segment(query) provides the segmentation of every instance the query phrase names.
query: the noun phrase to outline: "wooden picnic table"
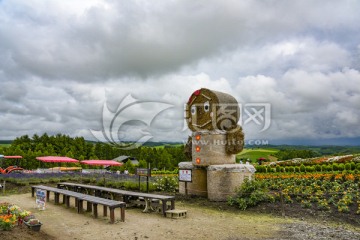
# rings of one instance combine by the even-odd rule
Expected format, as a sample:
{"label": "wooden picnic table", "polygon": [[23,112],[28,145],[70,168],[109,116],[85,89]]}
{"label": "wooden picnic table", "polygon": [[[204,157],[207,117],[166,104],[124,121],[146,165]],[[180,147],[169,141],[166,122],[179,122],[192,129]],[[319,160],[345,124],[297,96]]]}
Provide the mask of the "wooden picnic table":
{"label": "wooden picnic table", "polygon": [[124,203],[131,203],[131,198],[135,198],[137,201],[139,198],[143,198],[145,203],[145,207],[144,212],[149,212],[147,211],[153,210],[152,205],[152,200],[160,200],[162,203],[161,208],[163,216],[166,216],[167,206],[167,202],[170,201],[171,203],[170,209],[172,210],[175,209],[175,196],[172,196],[156,194],[144,193],[124,190],[104,187],[91,185],[82,184],[65,182],[57,183],[58,188],[63,188],[70,189],[77,192],[85,191],[88,194],[100,197],[102,197],[106,194],[103,193],[109,193],[113,196],[114,195],[118,195],[122,197]]}
{"label": "wooden picnic table", "polygon": [[126,203],[124,202],[112,200],[81,193],[58,188],[40,185],[33,185],[32,188],[32,197],[34,197],[35,191],[37,189],[46,190],[46,201],[49,201],[50,197],[50,193],[53,192],[54,194],[54,202],[59,205],[60,194],[64,195],[63,196],[63,203],[68,207],[70,207],[70,197],[73,197],[75,200],[75,206],[80,214],[83,210],[83,201],[87,201],[87,211],[92,211],[93,209],[93,214],[96,219],[98,217],[98,213],[97,208],[98,204],[103,205],[103,215],[107,217],[107,207],[110,211],[110,222],[113,223],[115,222],[115,217],[114,210],[120,207],[121,221],[125,221],[125,213]]}

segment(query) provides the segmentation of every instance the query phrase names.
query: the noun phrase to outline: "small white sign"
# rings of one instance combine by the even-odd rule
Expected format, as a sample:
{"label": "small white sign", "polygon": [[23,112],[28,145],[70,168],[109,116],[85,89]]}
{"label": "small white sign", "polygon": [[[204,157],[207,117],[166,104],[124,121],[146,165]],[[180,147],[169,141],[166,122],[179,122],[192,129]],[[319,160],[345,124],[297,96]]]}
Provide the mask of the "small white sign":
{"label": "small white sign", "polygon": [[36,189],[36,207],[40,210],[45,210],[46,196],[46,191],[40,189]]}
{"label": "small white sign", "polygon": [[180,169],[179,172],[179,181],[188,182],[192,182],[192,170],[190,169]]}

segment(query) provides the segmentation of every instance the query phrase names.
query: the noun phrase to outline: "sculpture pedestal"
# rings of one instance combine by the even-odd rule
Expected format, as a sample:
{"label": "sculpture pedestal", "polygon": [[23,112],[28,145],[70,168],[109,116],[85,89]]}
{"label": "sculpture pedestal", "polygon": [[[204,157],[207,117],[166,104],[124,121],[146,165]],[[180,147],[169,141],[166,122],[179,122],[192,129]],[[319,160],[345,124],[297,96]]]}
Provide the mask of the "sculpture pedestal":
{"label": "sculpture pedestal", "polygon": [[207,168],[207,181],[208,199],[211,201],[227,201],[229,196],[233,196],[235,193],[237,188],[243,183],[245,179],[251,180],[255,169],[252,165],[248,164],[225,164],[223,165],[212,165]]}
{"label": "sculpture pedestal", "polygon": [[[187,194],[190,195],[200,196],[207,197],[207,173],[206,168],[198,167],[193,165],[192,162],[182,162],[180,163],[179,164],[179,170],[184,169],[191,169],[192,171],[192,182],[187,182]],[[179,182],[179,193],[182,194],[186,194],[185,183],[186,182]]]}

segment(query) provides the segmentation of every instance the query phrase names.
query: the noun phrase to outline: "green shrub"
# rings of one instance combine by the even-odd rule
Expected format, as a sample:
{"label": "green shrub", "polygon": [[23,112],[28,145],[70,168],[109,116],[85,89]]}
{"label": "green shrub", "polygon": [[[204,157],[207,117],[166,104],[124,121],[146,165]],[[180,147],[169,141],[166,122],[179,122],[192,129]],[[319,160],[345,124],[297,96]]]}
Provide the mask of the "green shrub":
{"label": "green shrub", "polygon": [[345,165],[342,163],[338,165],[338,171],[343,171],[345,169]]}
{"label": "green shrub", "polygon": [[244,182],[236,192],[236,195],[228,199],[228,204],[237,206],[239,209],[244,210],[248,208],[249,207],[255,206],[262,202],[274,202],[275,200],[273,196],[268,193],[268,191],[260,181],[252,180],[253,181],[249,181],[247,178]]}
{"label": "green shrub", "polygon": [[176,192],[178,189],[178,178],[176,177],[165,177],[167,176],[160,178],[156,179],[156,181],[154,184],[154,185],[158,191],[171,192]]}
{"label": "green shrub", "polygon": [[137,190],[139,189],[139,185],[138,182],[133,182],[127,181],[129,182],[124,182],[124,188],[127,190]]}
{"label": "green shrub", "polygon": [[58,178],[50,178],[49,181],[51,183],[56,183],[60,182],[60,179]]}
{"label": "green shrub", "polygon": [[305,168],[306,172],[313,172],[314,168],[315,167],[306,166]]}
{"label": "green shrub", "polygon": [[317,164],[318,165],[315,165],[314,169],[315,167],[315,171],[320,172],[322,170],[321,165]]}
{"label": "green shrub", "polygon": [[254,168],[256,168],[256,172],[261,173],[266,172],[266,167],[264,166],[259,165]]}
{"label": "green shrub", "polygon": [[303,165],[305,164],[301,164],[300,167],[300,172],[305,172],[306,170],[305,166]]}
{"label": "green shrub", "polygon": [[347,170],[351,170],[351,166],[350,163],[347,163],[344,165],[344,169]]}
{"label": "green shrub", "polygon": [[338,164],[334,163],[333,165],[332,163],[332,170],[334,171],[338,171],[339,169],[339,168]]}
{"label": "green shrub", "polygon": [[355,170],[356,168],[356,166],[354,162],[351,162],[351,164],[350,162],[351,170]]}

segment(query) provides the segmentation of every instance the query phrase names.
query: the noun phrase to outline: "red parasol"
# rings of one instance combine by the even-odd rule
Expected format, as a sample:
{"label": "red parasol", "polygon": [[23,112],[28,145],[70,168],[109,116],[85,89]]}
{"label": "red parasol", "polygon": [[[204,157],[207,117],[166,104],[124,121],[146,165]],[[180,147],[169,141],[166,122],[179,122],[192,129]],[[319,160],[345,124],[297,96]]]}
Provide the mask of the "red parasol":
{"label": "red parasol", "polygon": [[5,159],[20,159],[23,157],[21,156],[4,156]]}
{"label": "red parasol", "polygon": [[42,157],[36,157],[37,160],[44,162],[56,162],[60,163],[63,162],[78,163],[79,161],[75,159],[67,157],[51,156],[46,156]]}

